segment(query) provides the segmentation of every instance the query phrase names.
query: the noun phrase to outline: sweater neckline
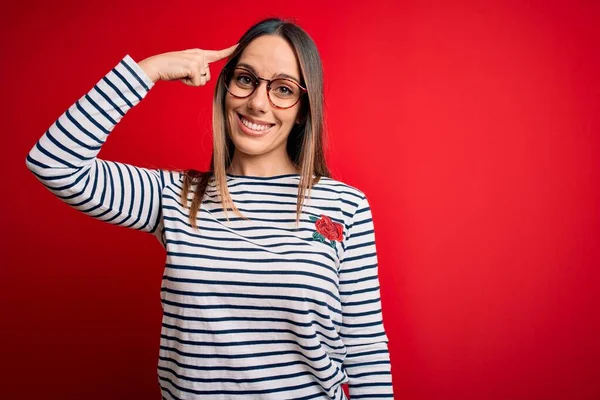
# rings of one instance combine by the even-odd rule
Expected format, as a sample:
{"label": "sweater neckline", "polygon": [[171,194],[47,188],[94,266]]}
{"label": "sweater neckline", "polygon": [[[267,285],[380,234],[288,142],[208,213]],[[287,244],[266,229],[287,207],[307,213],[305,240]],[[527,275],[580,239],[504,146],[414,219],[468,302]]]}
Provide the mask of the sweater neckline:
{"label": "sweater neckline", "polygon": [[283,174],[265,177],[248,175],[237,175],[229,173],[225,173],[228,178],[241,179],[255,180],[260,181],[266,181],[278,179],[289,178],[298,178],[302,175],[294,173],[290,174]]}

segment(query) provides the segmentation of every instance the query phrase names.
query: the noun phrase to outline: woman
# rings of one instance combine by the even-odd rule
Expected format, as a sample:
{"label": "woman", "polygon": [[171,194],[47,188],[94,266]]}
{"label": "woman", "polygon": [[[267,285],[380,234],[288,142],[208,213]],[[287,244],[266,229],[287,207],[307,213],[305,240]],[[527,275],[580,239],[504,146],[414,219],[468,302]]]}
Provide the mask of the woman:
{"label": "woman", "polygon": [[[382,322],[374,231],[369,204],[363,192],[329,177],[322,149],[323,121],[323,90],[321,61],[313,40],[296,24],[270,18],[248,29],[237,45],[221,51],[189,50],[159,54],[137,63],[128,55],[67,111],[45,133],[27,156],[27,166],[51,192],[74,208],[103,221],[152,233],[166,249],[167,257],[161,292],[163,315],[158,372],[163,399],[346,399],[340,385],[348,381],[351,399],[392,398],[391,373],[386,333]],[[210,63],[228,57],[226,65],[218,76],[213,105],[214,149],[209,172],[151,170],[100,159],[96,157],[107,137],[126,112],[139,103],[158,80],[179,80],[191,86],[204,86],[211,78]]]}

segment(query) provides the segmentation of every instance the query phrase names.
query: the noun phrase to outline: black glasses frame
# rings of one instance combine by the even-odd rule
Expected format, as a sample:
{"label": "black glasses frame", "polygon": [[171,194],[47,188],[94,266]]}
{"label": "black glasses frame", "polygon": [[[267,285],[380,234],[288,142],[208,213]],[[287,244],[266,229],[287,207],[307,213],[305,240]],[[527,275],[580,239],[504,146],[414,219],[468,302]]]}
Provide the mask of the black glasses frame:
{"label": "black glasses frame", "polygon": [[[235,67],[235,68],[224,71],[223,77],[226,89],[229,94],[236,98],[242,99],[252,96],[260,85],[260,81],[264,81],[268,84],[266,86],[267,96],[271,105],[276,108],[281,109],[288,109],[295,106],[300,100],[305,93],[307,93],[307,89],[300,85],[299,83],[292,79],[286,78],[276,78],[271,80],[264,78],[259,77],[249,69],[242,67]],[[295,103],[287,107],[281,107],[274,104],[271,98],[270,93],[270,89],[272,82],[276,81],[281,80],[287,81],[297,86],[301,91],[300,95]],[[248,73],[254,77],[256,82],[253,86],[253,90],[249,94],[245,96],[241,96],[233,94],[228,88],[229,84],[228,80],[232,79],[232,76],[229,76],[230,72],[232,74],[237,69],[242,70]]]}

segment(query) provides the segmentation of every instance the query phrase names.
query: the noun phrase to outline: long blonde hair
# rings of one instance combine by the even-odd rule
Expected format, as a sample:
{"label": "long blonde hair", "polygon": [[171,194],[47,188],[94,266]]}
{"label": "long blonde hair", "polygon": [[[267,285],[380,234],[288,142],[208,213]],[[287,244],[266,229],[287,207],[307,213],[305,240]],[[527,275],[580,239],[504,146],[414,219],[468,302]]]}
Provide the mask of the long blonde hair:
{"label": "long blonde hair", "polygon": [[301,85],[307,89],[307,94],[301,100],[301,123],[294,124],[287,141],[287,152],[294,165],[301,170],[298,192],[296,212],[296,227],[298,226],[303,204],[306,197],[310,198],[310,190],[323,176],[330,177],[324,154],[324,111],[322,63],[315,43],[305,31],[294,23],[276,18],[269,18],[254,25],[242,36],[236,49],[219,75],[213,100],[213,151],[209,171],[188,170],[183,173],[183,188],[181,195],[182,206],[188,207],[188,194],[192,185],[196,185],[191,203],[189,217],[190,224],[198,230],[196,219],[209,181],[214,177],[223,209],[228,220],[227,210],[231,210],[239,217],[247,219],[234,204],[228,189],[226,171],[233,157],[234,145],[229,134],[231,128],[226,117],[225,104],[227,78],[226,71],[235,67],[244,49],[255,39],[264,35],[274,35],[282,37],[291,45],[299,62],[301,75]]}

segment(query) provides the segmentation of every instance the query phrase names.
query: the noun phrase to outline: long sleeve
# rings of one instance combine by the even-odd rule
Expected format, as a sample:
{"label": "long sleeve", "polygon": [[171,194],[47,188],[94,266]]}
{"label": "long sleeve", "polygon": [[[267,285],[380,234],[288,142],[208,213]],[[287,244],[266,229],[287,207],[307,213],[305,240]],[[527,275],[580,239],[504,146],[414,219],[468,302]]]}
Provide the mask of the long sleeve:
{"label": "long sleeve", "polygon": [[342,307],[342,324],[340,335],[347,348],[347,353],[343,366],[349,378],[349,390],[351,400],[393,398],[392,378],[387,336],[384,329],[381,307],[379,277],[374,228],[370,206],[367,198],[363,197],[359,204],[347,233],[344,246],[343,258],[340,264],[340,296]]}
{"label": "long sleeve", "polygon": [[25,164],[41,182],[57,197],[74,208],[90,216],[109,223],[156,234],[160,224],[160,195],[163,187],[175,178],[173,173],[136,167],[121,163],[102,160],[96,157],[111,132],[128,111],[140,102],[152,87],[153,83],[139,66],[130,56],[126,56],[88,92],[64,112],[50,127],[28,153]]}

